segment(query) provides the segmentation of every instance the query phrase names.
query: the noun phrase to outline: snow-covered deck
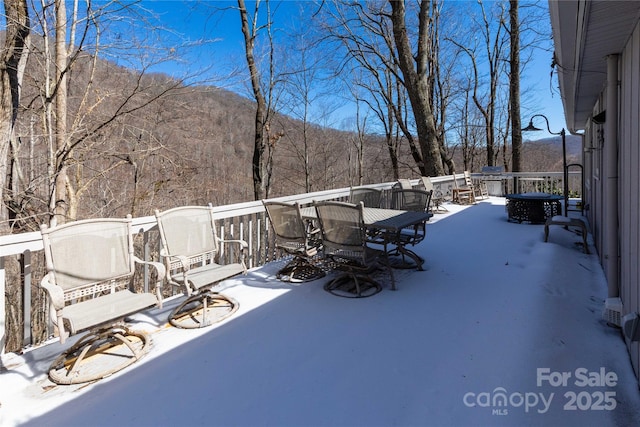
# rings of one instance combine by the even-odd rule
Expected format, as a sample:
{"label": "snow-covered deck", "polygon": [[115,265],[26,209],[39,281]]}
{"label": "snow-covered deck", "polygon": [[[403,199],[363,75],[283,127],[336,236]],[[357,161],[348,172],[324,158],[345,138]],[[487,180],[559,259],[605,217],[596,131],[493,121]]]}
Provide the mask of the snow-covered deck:
{"label": "snow-covered deck", "polygon": [[154,346],[140,362],[106,379],[88,385],[56,386],[45,377],[49,364],[64,347],[56,342],[18,354],[3,354],[0,369],[0,425],[222,426],[331,426],[418,425],[459,426],[475,425],[616,426],[640,425],[640,393],[620,331],[605,324],[601,315],[607,288],[597,256],[582,253],[581,237],[560,227],[552,230],[548,243],[543,243],[543,225],[508,223],[503,198],[491,198],[469,207],[449,205],[450,214],[437,214],[428,226],[427,237],[415,250],[426,259],[426,271],[396,270],[397,291],[386,290],[372,297],[359,300],[341,299],[322,290],[325,280],[294,285],[277,281],[273,275],[281,265],[274,263],[250,271],[248,275],[224,282],[225,292],[239,301],[240,310],[224,322],[202,330],[178,330],[165,324],[174,299],[163,308],[136,316],[135,326],[151,332]]}

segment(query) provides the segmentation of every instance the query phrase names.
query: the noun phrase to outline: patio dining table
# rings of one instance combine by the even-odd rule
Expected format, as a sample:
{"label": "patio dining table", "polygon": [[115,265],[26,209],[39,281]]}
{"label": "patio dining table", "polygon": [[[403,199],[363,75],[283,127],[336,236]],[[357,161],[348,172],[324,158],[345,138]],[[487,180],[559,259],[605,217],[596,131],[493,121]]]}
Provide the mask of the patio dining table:
{"label": "patio dining table", "polygon": [[[363,212],[363,221],[368,230],[379,233],[383,238],[382,244],[385,249],[385,256],[388,257],[388,244],[394,245],[399,253],[412,259],[415,263],[417,270],[423,271],[423,266],[424,260],[412,251],[406,248],[404,241],[401,237],[401,230],[421,224],[427,221],[433,216],[428,212],[409,211],[368,207],[364,207]],[[300,209],[303,218],[310,220],[317,219],[315,207],[311,206]],[[392,275],[392,290],[395,290],[395,281]]]}

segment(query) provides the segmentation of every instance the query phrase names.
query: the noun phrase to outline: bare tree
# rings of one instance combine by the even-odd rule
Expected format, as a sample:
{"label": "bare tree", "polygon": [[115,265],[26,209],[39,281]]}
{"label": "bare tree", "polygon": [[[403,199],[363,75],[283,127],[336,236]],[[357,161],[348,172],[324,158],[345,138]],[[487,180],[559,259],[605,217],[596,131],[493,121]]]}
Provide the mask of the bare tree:
{"label": "bare tree", "polygon": [[284,173],[282,178],[290,181],[299,180],[301,174],[304,182],[304,191],[309,192],[314,191],[314,172],[322,167],[317,161],[318,140],[314,138],[312,131],[322,112],[318,107],[326,97],[324,86],[330,86],[328,82],[322,81],[321,76],[323,61],[309,32],[309,28],[304,26],[289,36],[290,43],[285,45],[282,57],[287,59],[282,61],[281,72],[279,79],[284,90],[282,105],[284,114],[298,120],[290,132],[283,133],[283,137],[287,143],[284,151],[291,154],[292,162]]}
{"label": "bare tree", "polygon": [[[6,27],[4,43],[0,65],[1,91],[0,100],[0,200],[5,201],[4,190],[7,186],[7,177],[11,175],[7,174],[8,158],[11,146],[16,147],[15,132],[15,127],[18,114],[20,100],[21,84],[28,51],[27,39],[30,32],[30,23],[27,4],[26,0],[4,0]],[[3,207],[0,211],[0,220],[7,219],[8,212]]]}
{"label": "bare tree", "polygon": [[413,113],[422,157],[423,164],[418,166],[423,176],[437,176],[442,175],[444,171],[437,134],[434,115],[430,101],[433,88],[430,74],[429,61],[434,59],[431,54],[430,31],[432,23],[432,16],[431,1],[423,1],[419,2],[418,19],[417,51],[413,53],[405,21],[406,10],[404,1],[390,1],[392,11],[391,16],[395,45],[397,51],[398,65],[404,77],[404,85],[407,90]]}
{"label": "bare tree", "polygon": [[[435,121],[432,108],[433,70],[434,57],[431,50],[431,21],[429,17],[431,1],[421,3],[419,16],[421,24],[416,38],[419,44],[416,62],[410,45],[415,36],[407,32],[404,22],[405,17],[404,2],[368,2],[364,4],[337,0],[329,13],[332,23],[325,23],[325,29],[329,34],[331,40],[337,40],[346,53],[345,63],[353,62],[352,67],[342,63],[338,68],[344,73],[361,76],[353,70],[359,68],[371,77],[367,79],[359,77],[355,83],[365,89],[369,96],[362,96],[359,100],[366,102],[378,118],[384,130],[394,175],[398,175],[399,168],[397,146],[392,136],[396,127],[401,129],[418,172],[424,175],[429,168],[442,172],[442,164],[436,140]],[[398,8],[390,14],[388,8],[390,3],[392,8],[401,3],[401,12]],[[408,98],[411,107],[404,103]]]}
{"label": "bare tree", "polygon": [[[270,129],[272,92],[275,84],[274,75],[273,38],[271,32],[271,12],[269,6],[269,0],[265,0],[266,9],[266,25],[259,25],[258,20],[261,2],[260,0],[255,3],[254,12],[250,23],[244,0],[238,0],[238,4],[245,45],[245,56],[250,75],[251,86],[256,105],[256,111],[254,125],[255,132],[252,165],[254,189],[254,199],[259,200],[269,196],[270,179],[272,172],[272,159],[273,154],[270,150],[275,149],[278,133],[270,135]],[[264,29],[267,33],[269,54],[268,67],[269,67],[267,89],[263,89],[262,75],[255,57],[256,41],[259,34]]]}
{"label": "bare tree", "polygon": [[[504,53],[508,40],[504,34],[504,9],[501,4],[497,4],[497,13],[494,18],[490,18],[483,2],[479,0],[481,20],[477,24],[477,30],[472,34],[475,39],[478,33],[484,45],[466,46],[462,41],[449,39],[466,53],[471,63],[473,74],[473,89],[472,98],[475,105],[482,115],[484,122],[486,144],[487,166],[494,166],[497,155],[495,148],[496,135],[495,130],[497,125],[496,118],[496,112],[499,107],[497,102],[500,79],[503,75]],[[488,81],[486,91],[482,91],[483,82],[482,75],[487,75]],[[484,73],[480,68],[480,61],[485,61],[487,69]],[[480,49],[484,49],[484,53],[478,53]]]}
{"label": "bare tree", "polygon": [[509,80],[510,84],[509,88],[510,94],[510,108],[512,147],[512,171],[517,172],[522,171],[522,162],[521,158],[522,144],[522,135],[521,131],[522,127],[520,111],[520,36],[518,10],[519,4],[518,0],[510,0],[510,7],[509,11],[510,23],[509,29],[510,37],[510,76]]}
{"label": "bare tree", "polygon": [[[31,218],[30,227],[38,225],[37,215],[48,214],[60,223],[70,219],[76,219],[81,206],[85,214],[99,212],[83,197],[90,195],[93,187],[102,185],[104,179],[118,179],[116,170],[131,164],[130,159],[120,155],[128,147],[122,137],[113,138],[116,128],[126,125],[133,128],[138,120],[132,117],[165,96],[183,89],[182,80],[166,78],[161,80],[146,77],[149,68],[166,58],[164,50],[154,51],[152,45],[146,43],[144,51],[139,48],[145,43],[133,37],[124,41],[114,30],[103,37],[103,30],[107,25],[116,26],[126,21],[149,25],[138,14],[134,6],[111,3],[100,3],[95,10],[89,2],[81,9],[79,0],[72,3],[59,1],[50,5],[43,3],[33,10],[32,25],[38,35],[32,38],[18,120],[21,143],[13,151],[14,169],[11,178],[15,188],[12,200],[7,204],[17,217],[16,223]],[[138,72],[102,60],[101,55],[108,57],[109,53],[135,66]],[[42,146],[46,146],[46,165],[42,158]],[[156,153],[155,149],[139,151],[138,157],[144,153]],[[128,186],[116,185],[124,194]],[[139,136],[134,132],[129,136],[134,140]],[[29,160],[22,163],[16,160],[20,157]]]}

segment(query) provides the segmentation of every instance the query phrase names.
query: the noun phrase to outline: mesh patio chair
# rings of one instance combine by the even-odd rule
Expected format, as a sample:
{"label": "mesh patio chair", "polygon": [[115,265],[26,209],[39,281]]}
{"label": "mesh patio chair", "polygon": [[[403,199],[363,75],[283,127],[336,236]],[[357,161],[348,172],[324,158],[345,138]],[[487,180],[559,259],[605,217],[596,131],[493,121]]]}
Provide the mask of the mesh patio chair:
{"label": "mesh patio chair", "polygon": [[350,188],[349,202],[353,204],[358,204],[363,201],[365,207],[371,207],[378,208],[381,206],[382,198],[382,190],[377,189],[373,188],[359,187]]}
{"label": "mesh patio chair", "polygon": [[[424,262],[424,260],[414,252],[407,248],[407,245],[414,246],[420,243],[426,237],[426,221],[409,228],[402,229],[395,237],[397,245],[402,245],[404,252],[399,251],[391,252],[390,255],[397,255],[401,256],[400,262],[393,263],[393,267],[398,268],[412,268],[416,267],[416,263],[407,259],[405,252],[411,253],[415,257]],[[420,190],[411,190],[395,189],[392,193],[392,208],[400,210],[422,212],[430,212],[430,207],[433,190],[428,191]]]}
{"label": "mesh patio chair", "polygon": [[[150,349],[150,338],[142,331],[133,329],[124,323],[126,317],[154,306],[162,307],[161,288],[165,273],[163,264],[143,261],[135,257],[131,229],[131,216],[124,219],[94,219],[71,222],[66,224],[41,227],[47,271],[40,285],[47,293],[50,304],[50,316],[62,344],[71,336],[83,332],[89,332],[55,359],[49,370],[49,376],[56,384],[74,384],[98,380],[119,371],[140,359]],[[136,264],[146,264],[154,267],[157,276],[156,293],[131,291]]]}
{"label": "mesh patio chair", "polygon": [[433,205],[430,212],[437,213],[444,213],[449,211],[442,205],[445,201],[445,197],[441,190],[436,190],[430,177],[425,176],[421,177],[423,186],[426,191],[432,191],[432,196],[431,200]]}
{"label": "mesh patio chair", "polygon": [[270,201],[262,201],[275,234],[275,247],[292,256],[292,260],[276,274],[277,278],[283,281],[294,282],[303,282],[315,280],[325,276],[325,273],[315,260],[322,247],[322,242],[319,228],[315,229],[311,223],[303,220],[298,203],[291,204],[282,202]]}
{"label": "mesh patio chair", "polygon": [[317,203],[315,206],[322,234],[324,255],[334,268],[344,273],[325,284],[324,289],[334,295],[352,298],[368,297],[381,291],[382,286],[370,276],[378,267],[378,259],[384,255],[383,252],[369,247],[367,243],[366,231],[363,219],[363,204],[354,205],[348,203],[327,201]]}
{"label": "mesh patio chair", "polygon": [[[162,244],[160,255],[167,269],[167,280],[171,284],[182,289],[187,298],[172,311],[168,320],[173,326],[190,329],[205,327],[229,317],[239,308],[238,302],[232,298],[213,291],[212,288],[225,280],[241,274],[246,274],[246,267],[244,261],[244,250],[248,245],[244,240],[225,240],[217,236],[212,206],[192,206],[178,207],[161,212],[156,209],[155,213]],[[223,244],[235,262],[225,264],[219,263],[220,249]]]}
{"label": "mesh patio chair", "polygon": [[395,184],[393,185],[393,189],[412,189],[413,187],[410,180],[408,179],[402,179],[402,178],[397,180]]}

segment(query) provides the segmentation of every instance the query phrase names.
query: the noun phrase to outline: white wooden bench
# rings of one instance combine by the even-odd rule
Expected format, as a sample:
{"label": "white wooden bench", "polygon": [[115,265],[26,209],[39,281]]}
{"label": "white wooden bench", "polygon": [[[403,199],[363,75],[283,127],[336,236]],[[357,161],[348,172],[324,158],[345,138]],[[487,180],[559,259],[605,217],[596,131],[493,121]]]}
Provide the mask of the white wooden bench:
{"label": "white wooden bench", "polygon": [[586,225],[582,220],[578,218],[574,218],[557,215],[547,219],[545,223],[544,230],[545,237],[543,241],[548,242],[549,230],[549,226],[554,225],[560,225],[566,228],[571,227],[576,227],[580,228],[583,241],[583,247],[586,254],[590,253],[588,248],[587,237],[588,232]]}
{"label": "white wooden bench", "polygon": [[[59,384],[68,384],[92,381],[112,374],[133,363],[148,351],[150,341],[144,332],[131,330],[123,323],[126,317],[154,306],[162,307],[161,285],[165,275],[165,268],[161,263],[145,262],[135,257],[131,232],[131,216],[124,219],[94,219],[41,227],[47,271],[40,284],[47,293],[50,301],[50,315],[62,344],[71,336],[84,331],[90,332],[60,355],[52,364],[49,373],[50,379]],[[157,272],[156,293],[144,292],[137,293],[131,290],[136,263],[152,265]]]}

